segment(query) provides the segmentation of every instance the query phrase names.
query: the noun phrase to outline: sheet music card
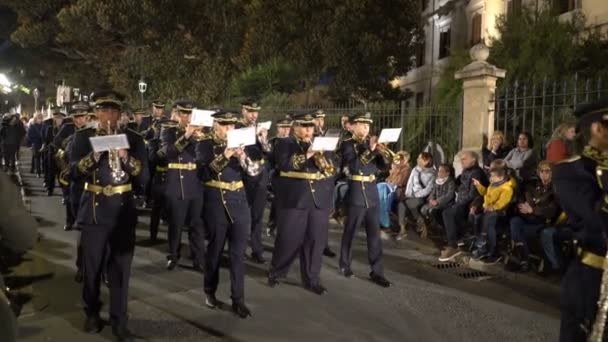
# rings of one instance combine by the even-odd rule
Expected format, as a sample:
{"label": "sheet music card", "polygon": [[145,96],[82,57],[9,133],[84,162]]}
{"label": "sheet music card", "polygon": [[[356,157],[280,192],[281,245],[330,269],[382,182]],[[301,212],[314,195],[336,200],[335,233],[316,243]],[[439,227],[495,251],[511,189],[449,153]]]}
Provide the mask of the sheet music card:
{"label": "sheet music card", "polygon": [[245,128],[237,129],[228,131],[227,138],[227,148],[237,148],[243,146],[256,145],[256,134],[255,127],[247,127]]}
{"label": "sheet music card", "polygon": [[339,140],[339,137],[316,137],[313,142],[312,147],[312,151],[335,151],[336,148]]}
{"label": "sheet music card", "polygon": [[402,129],[403,128],[386,128],[381,131],[381,132],[380,136],[378,140],[378,143],[388,143],[397,142],[399,139]]}
{"label": "sheet music card", "polygon": [[257,132],[258,132],[262,129],[267,129],[265,130],[269,131],[271,127],[272,121],[266,121],[257,124]]}
{"label": "sheet music card", "polygon": [[197,109],[193,109],[190,122],[190,125],[194,126],[207,127],[213,127],[213,124],[214,120],[212,116],[215,112],[214,111]]}
{"label": "sheet music card", "polygon": [[125,149],[129,149],[130,147],[126,134],[118,134],[116,135],[110,135],[91,137],[89,138],[94,152],[103,152],[111,150]]}

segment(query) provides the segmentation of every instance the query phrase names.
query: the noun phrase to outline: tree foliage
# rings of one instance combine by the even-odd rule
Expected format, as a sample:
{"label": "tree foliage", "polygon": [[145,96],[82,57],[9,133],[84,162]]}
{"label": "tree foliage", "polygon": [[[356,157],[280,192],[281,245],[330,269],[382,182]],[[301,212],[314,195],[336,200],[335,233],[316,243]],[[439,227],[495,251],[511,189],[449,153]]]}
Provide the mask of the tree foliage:
{"label": "tree foliage", "polygon": [[280,93],[297,85],[309,89],[317,85],[322,78],[330,79],[331,94],[339,98],[357,97],[370,98],[381,97],[391,93],[388,81],[410,70],[416,39],[421,33],[420,9],[418,1],[396,0],[380,2],[369,0],[338,0],[329,2],[322,0],[179,0],[0,0],[0,6],[6,6],[17,14],[17,25],[10,39],[24,49],[43,51],[61,57],[55,69],[61,78],[75,82],[82,88],[109,84],[134,99],[138,98],[137,82],[143,76],[149,85],[147,97],[162,96],[167,99],[190,97],[201,102],[214,103],[233,96],[258,95]]}
{"label": "tree foliage", "polygon": [[575,14],[570,21],[562,21],[549,8],[533,9],[524,7],[518,14],[506,16],[501,16],[497,22],[498,38],[492,40],[490,52],[490,62],[507,70],[506,82],[511,83],[517,80],[540,80],[544,78],[555,80],[578,73],[584,76],[594,76],[608,58],[608,42],[605,35],[587,28],[585,23],[587,19],[581,14]]}

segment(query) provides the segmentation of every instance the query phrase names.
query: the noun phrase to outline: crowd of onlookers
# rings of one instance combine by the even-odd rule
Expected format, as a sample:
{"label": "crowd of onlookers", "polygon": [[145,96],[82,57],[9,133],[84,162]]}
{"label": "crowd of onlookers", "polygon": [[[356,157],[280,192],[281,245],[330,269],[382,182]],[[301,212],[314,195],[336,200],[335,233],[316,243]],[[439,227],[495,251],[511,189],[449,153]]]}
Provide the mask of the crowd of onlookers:
{"label": "crowd of onlookers", "polygon": [[400,163],[393,164],[386,178],[378,184],[381,199],[380,214],[383,238],[402,240],[412,233],[433,241],[442,246],[439,261],[448,262],[463,254],[485,263],[504,262],[509,271],[526,271],[533,268],[543,273],[558,274],[564,269],[569,244],[575,234],[560,206],[552,185],[552,166],[556,163],[571,157],[575,125],[566,123],[559,126],[550,140],[535,150],[532,136],[526,132],[519,133],[514,147],[509,148],[503,132],[494,132],[480,154],[472,151],[461,151],[458,155],[460,174],[456,176],[452,165],[437,162],[429,152],[423,152],[418,155],[412,168],[409,153],[404,151],[397,152],[401,157]]}

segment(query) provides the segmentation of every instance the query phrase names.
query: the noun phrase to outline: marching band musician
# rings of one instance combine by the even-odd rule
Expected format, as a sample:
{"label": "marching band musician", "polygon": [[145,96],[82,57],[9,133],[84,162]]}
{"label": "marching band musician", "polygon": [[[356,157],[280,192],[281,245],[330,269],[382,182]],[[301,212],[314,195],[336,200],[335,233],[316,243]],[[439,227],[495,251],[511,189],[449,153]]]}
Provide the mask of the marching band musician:
{"label": "marching band musician", "polygon": [[[274,151],[274,147],[278,139],[288,138],[291,134],[292,120],[290,115],[285,115],[285,118],[279,119],[276,123],[276,136],[270,139],[269,142],[271,146],[272,151]],[[276,196],[272,199],[271,206],[269,216],[267,233],[268,237],[273,235],[276,228]],[[271,152],[270,158],[271,172],[271,185],[273,189],[276,189],[276,179],[278,176],[274,166],[277,163],[272,158],[274,154]]]}
{"label": "marching band musician", "polygon": [[[266,261],[263,255],[264,250],[262,242],[263,216],[267,200],[267,196],[269,177],[269,168],[266,162],[271,151],[271,147],[268,141],[268,131],[265,129],[256,130],[257,137],[257,141],[256,145],[247,146],[246,149],[247,154],[252,160],[260,162],[263,166],[260,173],[253,177],[246,174],[244,180],[249,204],[251,211],[251,229],[250,227],[251,260],[256,263],[263,265]],[[256,102],[249,100],[241,103],[241,120],[236,124],[235,128],[254,127],[257,129],[257,121],[259,112],[261,108]]]}
{"label": "marching band musician", "polygon": [[89,128],[77,131],[74,138],[70,157],[73,177],[86,181],[78,212],[77,224],[82,230],[81,238],[84,268],[83,298],[87,317],[84,328],[87,333],[98,333],[103,328],[99,313],[101,306],[99,299],[100,293],[100,281],[106,249],[109,245],[108,266],[108,273],[110,285],[110,321],[113,333],[119,341],[133,341],[133,336],[127,328],[127,307],[130,270],[135,244],[135,229],[137,222],[137,215],[132,190],[134,184],[146,184],[147,171],[142,167],[145,156],[145,145],[140,135],[128,130],[124,130],[129,143],[129,148],[100,153],[93,152],[90,137],[119,133],[118,122],[124,96],[110,90],[95,92],[92,99],[99,122],[99,129]]}
{"label": "marching band musician", "polygon": [[207,221],[209,236],[206,261],[206,270],[204,280],[204,289],[206,296],[206,305],[211,308],[217,307],[219,303],[215,295],[219,281],[219,271],[221,254],[228,239],[229,246],[232,310],[240,318],[245,318],[251,315],[244,301],[245,252],[247,245],[248,232],[251,222],[251,216],[243,181],[245,175],[255,177],[260,173],[263,166],[259,160],[252,160],[247,154],[243,148],[227,148],[227,136],[229,131],[233,130],[237,121],[237,114],[232,111],[221,111],[212,115],[214,119],[214,131],[211,138],[201,141],[197,147],[197,158],[202,171],[202,176],[205,186],[205,201],[204,214]]}
{"label": "marching band musician", "polygon": [[189,125],[194,103],[188,100],[181,100],[174,103],[178,111],[177,118],[177,124],[163,124],[161,132],[161,147],[157,153],[159,160],[164,160],[167,164],[165,195],[166,203],[169,219],[169,253],[167,257],[167,269],[172,270],[177,266],[180,256],[182,228],[184,225],[189,227],[189,239],[194,271],[202,272],[204,263],[204,229],[201,214],[203,206],[203,191],[196,164],[196,153],[195,148],[198,136],[197,132],[199,128]]}
{"label": "marching band musician", "polygon": [[377,172],[388,167],[392,161],[392,157],[382,145],[378,144],[375,137],[369,138],[370,125],[373,121],[370,113],[360,113],[352,116],[353,133],[352,138],[348,138],[342,142],[339,152],[341,159],[341,169],[348,179],[348,189],[345,197],[346,217],[341,244],[340,259],[339,263],[340,271],[347,278],[354,276],[351,269],[352,255],[352,244],[356,229],[363,224],[366,230],[368,253],[368,258],[372,271],[369,276],[373,282],[383,287],[388,287],[392,284],[384,277],[382,261],[382,244],[380,236],[379,201],[379,196],[375,178]]}
{"label": "marching band musician", "polygon": [[58,172],[55,159],[55,155],[57,148],[53,143],[54,138],[57,134],[66,116],[60,107],[54,107],[52,110],[52,119],[48,120],[45,120],[45,137],[43,151],[44,149],[44,159],[46,160],[45,171],[45,185],[48,196],[52,196],[55,188],[55,182]]}
{"label": "marching band musician", "polygon": [[66,219],[66,223],[62,228],[67,231],[71,230],[76,216],[75,205],[72,200],[71,191],[71,183],[69,165],[69,160],[67,150],[68,145],[74,136],[75,132],[87,123],[89,112],[89,105],[85,102],[75,102],[69,112],[69,121],[65,119],[53,141],[53,145],[58,149],[55,153],[55,163],[58,169],[57,178],[63,194],[63,204],[65,205]]}
{"label": "marching band musician", "polygon": [[582,105],[575,110],[574,115],[579,119],[577,131],[585,137],[586,144],[581,155],[558,163],[553,169],[553,183],[561,205],[569,219],[569,224],[576,230],[575,237],[577,241],[577,256],[570,264],[562,282],[561,295],[561,314],[560,341],[604,341],[606,316],[608,308],[608,287],[606,275],[602,276],[606,271],[606,240],[608,226],[608,98],[604,98],[595,103]]}
{"label": "marching band musician", "polygon": [[311,147],[314,130],[314,114],[308,113],[294,116],[294,137],[277,140],[274,155],[279,176],[276,182],[277,210],[277,233],[274,252],[269,273],[268,283],[270,287],[276,286],[281,278],[285,278],[299,250],[300,258],[301,279],[306,289],[318,295],[326,294],[326,289],[321,285],[320,276],[322,254],[327,242],[330,210],[333,206],[332,199],[336,160],[335,152],[312,152]]}
{"label": "marching band musician", "polygon": [[[314,132],[313,137],[323,137],[328,132],[324,128],[325,124],[325,120],[326,114],[321,108],[314,113]],[[323,255],[332,258],[336,258],[336,254],[330,247],[328,242],[323,251]]]}

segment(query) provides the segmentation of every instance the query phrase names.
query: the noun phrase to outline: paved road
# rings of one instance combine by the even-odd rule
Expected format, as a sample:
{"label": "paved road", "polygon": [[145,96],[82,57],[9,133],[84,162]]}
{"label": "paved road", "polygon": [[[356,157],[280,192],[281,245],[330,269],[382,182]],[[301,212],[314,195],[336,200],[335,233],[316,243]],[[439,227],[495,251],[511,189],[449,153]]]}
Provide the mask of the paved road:
{"label": "paved road", "polygon": [[[353,269],[358,278],[346,279],[337,274],[337,260],[325,259],[321,278],[330,292],[321,298],[300,288],[297,264],[293,266],[288,283],[271,290],[266,284],[266,267],[247,263],[246,300],[254,315],[248,321],[237,318],[229,312],[229,277],[226,269],[222,270],[218,298],[226,303],[223,310],[210,310],[203,305],[202,276],[189,270],[187,261],[173,272],[165,271],[165,243],[151,245],[147,240],[147,216],[142,216],[137,231],[138,237],[130,288],[130,328],[135,334],[148,341],[490,341],[557,341],[559,319],[555,294],[548,290],[525,291],[512,279],[472,281],[438,270],[431,265],[436,258],[416,249],[416,244],[406,243],[398,245],[391,243],[386,247],[386,276],[396,284],[390,289],[381,289],[368,281],[364,241],[357,241]],[[35,297],[26,307],[20,321],[20,341],[104,341],[113,340],[108,326],[98,335],[87,335],[81,332],[83,320],[79,286],[73,281],[75,248],[77,233],[62,231],[63,210],[59,196],[47,197],[42,188],[41,180],[23,174],[31,200],[32,214],[40,219],[43,238],[24,264],[17,271],[18,278],[28,280],[23,285],[23,291],[32,293]],[[337,251],[339,235],[333,232],[331,243]],[[161,238],[166,239],[166,227],[162,226]],[[101,316],[108,318],[105,309]],[[104,302],[109,303],[104,291]]]}

